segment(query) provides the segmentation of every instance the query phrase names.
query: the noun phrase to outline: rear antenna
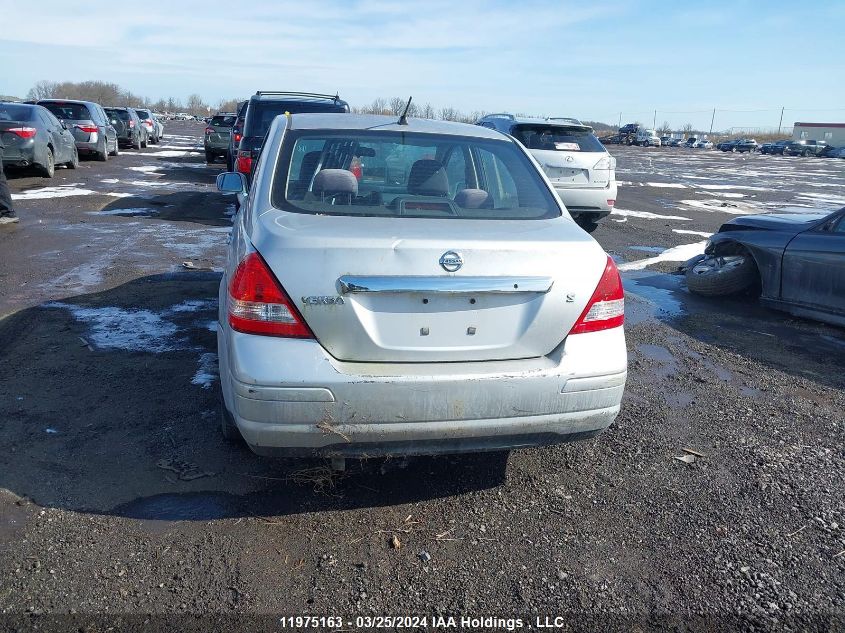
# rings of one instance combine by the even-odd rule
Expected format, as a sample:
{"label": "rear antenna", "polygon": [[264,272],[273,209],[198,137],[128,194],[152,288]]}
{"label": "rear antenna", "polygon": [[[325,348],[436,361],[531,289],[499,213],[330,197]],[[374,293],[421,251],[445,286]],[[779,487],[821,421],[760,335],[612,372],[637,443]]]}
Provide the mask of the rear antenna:
{"label": "rear antenna", "polygon": [[405,108],[398,121],[398,125],[403,125],[407,126],[408,124],[407,118],[407,114],[411,104],[412,100],[412,96],[410,96]]}

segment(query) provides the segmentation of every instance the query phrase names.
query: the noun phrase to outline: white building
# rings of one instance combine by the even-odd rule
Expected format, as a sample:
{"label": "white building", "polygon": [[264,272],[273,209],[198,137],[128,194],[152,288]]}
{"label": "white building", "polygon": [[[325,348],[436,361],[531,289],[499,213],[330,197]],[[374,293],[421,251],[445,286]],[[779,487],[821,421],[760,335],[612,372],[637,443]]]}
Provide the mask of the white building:
{"label": "white building", "polygon": [[811,140],[824,141],[830,145],[836,147],[840,147],[845,146],[845,123],[821,123],[795,122],[793,132],[793,139],[798,140],[806,139]]}

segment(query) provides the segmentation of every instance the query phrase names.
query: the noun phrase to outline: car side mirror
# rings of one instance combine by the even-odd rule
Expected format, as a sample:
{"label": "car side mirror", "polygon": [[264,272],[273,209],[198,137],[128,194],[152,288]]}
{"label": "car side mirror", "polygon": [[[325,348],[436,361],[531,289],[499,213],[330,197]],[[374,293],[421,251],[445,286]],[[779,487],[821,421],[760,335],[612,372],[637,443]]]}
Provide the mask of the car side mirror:
{"label": "car side mirror", "polygon": [[69,129],[68,128],[67,124],[63,121],[61,121],[61,127],[65,130]]}
{"label": "car side mirror", "polygon": [[236,172],[223,172],[217,176],[216,183],[219,192],[231,194],[237,194],[241,193],[246,194],[248,190],[248,185],[245,177],[242,173]]}

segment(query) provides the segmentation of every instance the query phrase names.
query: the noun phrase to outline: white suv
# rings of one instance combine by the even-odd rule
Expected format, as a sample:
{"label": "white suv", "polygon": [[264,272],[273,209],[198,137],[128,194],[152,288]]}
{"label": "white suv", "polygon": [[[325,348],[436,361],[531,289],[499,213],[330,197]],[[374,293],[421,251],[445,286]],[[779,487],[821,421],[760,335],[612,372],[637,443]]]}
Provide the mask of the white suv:
{"label": "white suv", "polygon": [[595,136],[592,128],[573,118],[535,118],[519,117],[509,114],[491,114],[480,119],[477,124],[513,136],[528,149],[546,173],[570,214],[580,226],[589,232],[595,230],[598,220],[610,214],[617,196],[617,185],[615,175],[616,161]]}
{"label": "white suv", "polygon": [[242,173],[226,172],[217,178],[220,191],[246,196],[236,217],[220,292],[218,338],[224,437],[244,439],[259,455],[302,449],[333,457],[388,454],[415,454],[515,448],[587,438],[604,430],[618,414],[626,378],[623,287],[616,266],[596,241],[575,225],[526,149],[509,137],[476,126],[428,120],[345,114],[296,114],[274,118],[249,184]]}

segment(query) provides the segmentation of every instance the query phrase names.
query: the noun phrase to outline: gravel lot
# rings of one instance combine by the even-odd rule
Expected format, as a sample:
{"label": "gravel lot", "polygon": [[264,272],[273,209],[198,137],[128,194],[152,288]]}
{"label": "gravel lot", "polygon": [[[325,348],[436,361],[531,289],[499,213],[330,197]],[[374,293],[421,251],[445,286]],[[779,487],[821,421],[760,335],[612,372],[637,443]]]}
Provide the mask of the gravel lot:
{"label": "gravel lot", "polygon": [[[101,613],[124,622],[112,630],[142,630],[146,613],[148,630],[282,630],[265,620],[227,620],[228,616],[408,614],[434,615],[520,616],[526,629],[537,630],[536,615],[564,615],[563,630],[841,630],[845,625],[845,394],[845,332],[764,309],[751,298],[709,302],[689,295],[674,269],[732,215],[784,207],[834,207],[844,205],[845,161],[740,155],[678,149],[610,148],[619,161],[619,209],[593,234],[623,267],[628,296],[629,380],[621,415],[608,433],[582,443],[517,452],[353,463],[344,475],[329,475],[321,461],[267,460],[224,444],[218,433],[215,339],[216,291],[233,206],[212,186],[221,166],[202,163],[201,123],[169,123],[162,145],[56,174],[52,181],[21,175],[11,177],[22,223],[0,230],[0,475],[0,630],[105,630]],[[216,624],[195,616],[217,615]]]}

